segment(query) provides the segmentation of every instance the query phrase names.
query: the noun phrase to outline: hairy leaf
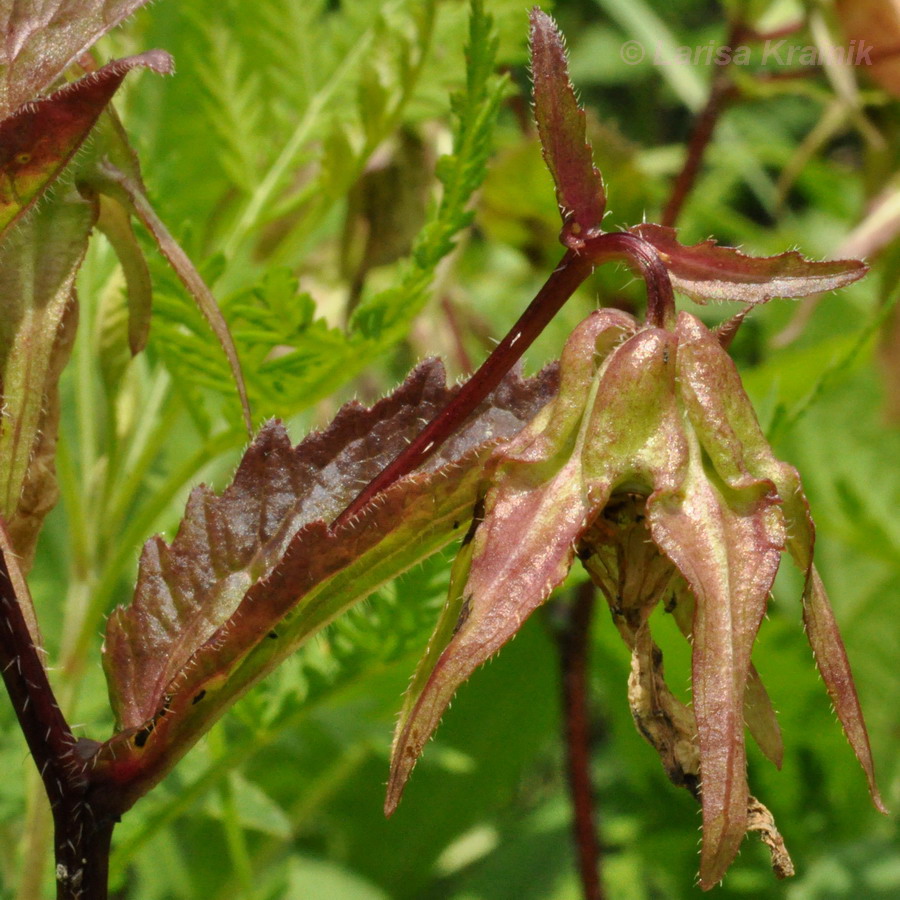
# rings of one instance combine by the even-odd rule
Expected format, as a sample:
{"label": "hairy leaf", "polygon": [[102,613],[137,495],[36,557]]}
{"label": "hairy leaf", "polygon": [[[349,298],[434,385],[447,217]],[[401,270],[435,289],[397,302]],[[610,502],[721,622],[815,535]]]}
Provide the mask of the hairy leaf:
{"label": "hairy leaf", "polygon": [[600,228],[605,207],[605,192],[601,175],[593,162],[592,149],[586,138],[586,117],[579,105],[569,78],[563,37],[552,18],[535,6],[531,14],[531,63],[534,88],[534,111],[545,160],[555,182],[558,202],[564,221],[569,227],[566,238],[577,243],[579,234]]}
{"label": "hairy leaf", "polygon": [[668,270],[673,287],[698,302],[715,301],[737,301],[753,304],[764,303],[773,298],[795,298],[843,287],[864,276],[869,268],[859,260],[809,261],[794,251],[770,257],[748,257],[735,248],[718,246],[712,239],[690,246],[684,246],[677,241],[675,229],[653,224],[641,224],[629,230],[654,247]]}
{"label": "hairy leaf", "polygon": [[140,55],[115,61],[44,98],[26,104],[0,123],[0,236],[25,212],[59,175],[88,134],[127,73],[136,66],[146,66],[160,72],[171,72],[171,58],[162,51],[151,51]]}
{"label": "hairy leaf", "polygon": [[[784,747],[780,728],[772,702],[755,666],[751,664],[748,671],[748,677],[744,699],[744,719],[751,734],[762,752],[780,769],[783,763]],[[667,611],[672,613],[680,630],[689,641],[693,641],[693,625],[695,606],[694,596],[682,581],[676,588],[672,604],[666,606]]]}
{"label": "hairy leaf", "polygon": [[205,488],[195,489],[177,537],[169,547],[156,537],[145,546],[135,598],[130,608],[116,610],[109,620],[104,659],[116,716],[125,733],[113,739],[107,759],[111,779],[127,779],[138,768],[151,783],[181,755],[235,698],[327,622],[382,583],[450,541],[471,515],[481,463],[495,440],[514,434],[548,399],[556,383],[552,370],[528,382],[509,378],[421,470],[397,483],[346,527],[333,533],[327,524],[421,427],[421,420],[437,412],[450,397],[439,362],[422,364],[396,392],[369,410],[349,403],[325,432],[311,435],[295,449],[278,423],[268,424],[249,448],[231,486],[218,498]]}
{"label": "hairy leaf", "polygon": [[60,75],[67,65],[148,0],[140,0],[0,0],[0,27],[4,36],[0,49],[0,115],[5,115],[23,103],[30,100],[43,91]]}
{"label": "hairy leaf", "polygon": [[0,476],[0,508],[23,568],[28,570],[42,521],[57,499],[54,458],[59,410],[57,383],[74,341],[77,312],[74,284],[96,216],[96,206],[71,190],[42,204],[0,243],[0,384],[4,412],[0,420],[0,457],[5,461]]}
{"label": "hairy leaf", "polygon": [[844,731],[865,774],[873,803],[880,812],[887,814],[876,783],[874,765],[866,727],[843,642],[823,584],[814,566],[810,570],[808,582],[803,599],[803,620],[816,662]]}
{"label": "hairy leaf", "polygon": [[[246,386],[237,351],[232,336],[214,295],[190,259],[159,217],[148,197],[138,171],[136,161],[124,170],[108,160],[102,159],[92,174],[84,173],[85,180],[93,188],[119,202],[137,218],[151,234],[159,249],[195,302],[218,340],[227,360],[240,399],[245,427],[252,434],[252,419]],[[146,337],[146,327],[141,318],[146,315],[145,302],[130,298],[131,318],[129,328],[132,347]]]}

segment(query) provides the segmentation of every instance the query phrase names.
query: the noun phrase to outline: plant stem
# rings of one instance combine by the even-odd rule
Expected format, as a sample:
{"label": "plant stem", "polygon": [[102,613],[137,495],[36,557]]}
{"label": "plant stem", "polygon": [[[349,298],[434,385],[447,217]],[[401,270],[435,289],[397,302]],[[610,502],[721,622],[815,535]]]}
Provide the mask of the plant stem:
{"label": "plant stem", "polygon": [[595,801],[591,782],[590,765],[589,664],[590,627],[595,601],[595,587],[588,581],[577,588],[570,603],[558,602],[558,610],[564,618],[556,630],[561,672],[562,701],[569,787],[573,810],[573,834],[577,850],[580,877],[585,900],[603,900],[601,874],[601,850],[596,828]]}
{"label": "plant stem", "polygon": [[399,455],[367,485],[331,524],[331,529],[336,530],[349,523],[373,498],[422,464],[465,420],[490,394],[579,286],[591,273],[598,263],[620,258],[638,270],[647,284],[647,323],[653,327],[670,328],[674,325],[675,303],[668,272],[654,248],[636,235],[626,232],[604,234],[596,230],[579,237],[577,248],[568,250],[561,261],[515,324],[475,373],[460,389],[447,405]]}
{"label": "plant stem", "polygon": [[593,267],[591,259],[570,250],[565,256],[507,335],[497,346],[474,375],[460,389],[450,402],[396,458],[370,482],[332,524],[331,528],[335,530],[348,523],[371,499],[424,462],[462,423],[475,408],[492,392],[566,301],[590,273]]}
{"label": "plant stem", "polygon": [[686,158],[673,186],[671,194],[662,215],[661,224],[671,227],[675,225],[684,203],[694,187],[704,157],[720,117],[734,93],[734,88],[726,69],[718,69],[714,78],[707,102],[696,120],[688,145]]}
{"label": "plant stem", "polygon": [[117,815],[89,797],[88,762],[98,744],[87,740],[76,741],[64,716],[60,710],[28,627],[10,575],[5,552],[0,548],[0,669],[17,718],[44,785],[53,815],[58,900],[105,900],[110,841]]}

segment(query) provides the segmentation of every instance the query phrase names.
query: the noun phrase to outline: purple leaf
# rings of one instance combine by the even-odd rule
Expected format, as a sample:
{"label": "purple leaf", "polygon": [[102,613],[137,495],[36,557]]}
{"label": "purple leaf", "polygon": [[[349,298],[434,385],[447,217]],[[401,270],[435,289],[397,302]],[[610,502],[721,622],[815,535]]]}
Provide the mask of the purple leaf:
{"label": "purple leaf", "polygon": [[[763,753],[779,770],[782,766],[784,750],[782,737],[776,714],[770,698],[756,668],[750,665],[744,699],[744,720],[752,736]],[[695,606],[694,597],[682,580],[675,590],[675,602],[671,608],[667,606],[667,611],[671,611],[679,628],[688,640],[693,639],[693,622]]]}
{"label": "purple leaf", "polygon": [[737,301],[752,304],[764,303],[773,298],[795,298],[840,288],[857,280],[866,274],[868,267],[858,260],[810,261],[793,251],[770,257],[748,257],[735,248],[718,246],[712,239],[690,246],[684,246],[677,241],[675,229],[653,224],[641,224],[629,230],[653,246],[667,268],[674,288],[700,303],[708,301]]}
{"label": "purple leaf", "polygon": [[28,103],[0,122],[0,236],[25,212],[58,176],[86,137],[127,73],[135,67],[145,66],[160,72],[171,72],[171,58],[162,51],[151,51],[144,54],[115,61],[99,70],[65,86],[50,96]]}
{"label": "purple leaf", "polygon": [[861,708],[843,642],[823,584],[814,566],[812,566],[803,599],[803,619],[807,634],[816,662],[844,731],[865,774],[873,803],[880,812],[887,814],[876,783],[873,759]]}
{"label": "purple leaf", "polygon": [[588,232],[599,230],[605,207],[605,192],[600,171],[593,165],[592,149],[586,138],[586,119],[584,111],[579,106],[569,78],[563,37],[553,19],[536,7],[531,12],[531,61],[534,90],[534,110],[545,161],[555,182],[558,203],[566,226],[564,243],[575,248]]}
{"label": "purple leaf", "polygon": [[0,29],[5,37],[0,47],[0,116],[4,115],[45,90],[69,64],[128,16],[145,4],[148,0],[24,0],[0,0]]}
{"label": "purple leaf", "polygon": [[454,392],[444,387],[443,368],[434,361],[421,365],[397,391],[370,409],[347,404],[326,431],[312,435],[294,449],[278,423],[266,425],[246,453],[233,482],[220,497],[201,487],[192,494],[183,523],[170,547],[156,537],[145,546],[133,605],[113,612],[108,625],[104,657],[111,698],[121,731],[101,754],[104,776],[121,783],[132,781],[135,797],[155,783],[240,694],[347,607],[461,533],[473,505],[481,466],[497,439],[515,434],[548,400],[557,384],[552,370],[525,383],[510,376],[426,465],[387,490],[350,524],[333,532],[327,525],[373,474],[385,465]]}

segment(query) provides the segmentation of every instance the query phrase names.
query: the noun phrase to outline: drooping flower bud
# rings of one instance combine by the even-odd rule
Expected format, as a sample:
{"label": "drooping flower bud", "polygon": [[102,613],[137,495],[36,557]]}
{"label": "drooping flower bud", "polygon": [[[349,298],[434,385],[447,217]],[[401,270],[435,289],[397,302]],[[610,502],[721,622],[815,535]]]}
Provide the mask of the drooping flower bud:
{"label": "drooping flower bud", "polygon": [[[592,313],[572,334],[562,355],[560,393],[522,432],[497,448],[488,464],[483,521],[476,522],[454,571],[450,599],[406,700],[396,735],[386,808],[394,809],[409,773],[457,687],[516,633],[524,621],[565,578],[577,552],[610,604],[617,626],[634,654],[629,694],[638,727],[660,754],[671,778],[700,795],[703,811],[702,887],[722,879],[760,805],[747,792],[744,718],[766,754],[780,763],[780,734],[767,696],[750,662],[751,653],[783,551],[788,549],[807,576],[803,615],[821,673],[880,809],[870,750],[846,658],[827,598],[812,564],[813,528],[796,469],[776,459],[760,428],[736,370],[716,335],[690,314],[680,313],[673,331],[643,325],[621,312],[606,309]],[[660,654],[649,633],[649,613],[662,600],[692,641],[692,709],[685,708],[664,686]]]}

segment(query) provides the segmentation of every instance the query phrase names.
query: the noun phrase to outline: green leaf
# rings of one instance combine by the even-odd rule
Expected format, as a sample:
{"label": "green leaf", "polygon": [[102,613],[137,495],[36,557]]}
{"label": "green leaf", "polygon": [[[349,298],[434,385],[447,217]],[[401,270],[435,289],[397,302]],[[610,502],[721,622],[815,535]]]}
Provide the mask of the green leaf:
{"label": "green leaf", "polygon": [[14,548],[27,572],[44,517],[56,503],[57,495],[54,461],[59,411],[58,380],[72,347],[77,319],[75,278],[87,248],[89,234],[97,215],[95,205],[70,190],[41,205],[0,243],[0,382],[4,412],[0,420],[0,458],[5,462],[0,473],[0,512],[6,521]]}

